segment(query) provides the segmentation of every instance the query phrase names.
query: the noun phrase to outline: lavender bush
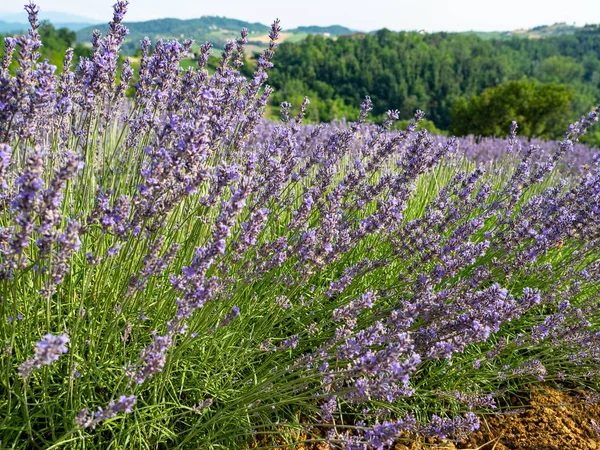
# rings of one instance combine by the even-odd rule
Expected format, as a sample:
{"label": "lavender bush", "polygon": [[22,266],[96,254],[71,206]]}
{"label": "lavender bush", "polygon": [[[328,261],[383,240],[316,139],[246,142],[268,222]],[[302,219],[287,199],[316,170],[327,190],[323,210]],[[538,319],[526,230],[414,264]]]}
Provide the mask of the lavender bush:
{"label": "lavender bush", "polygon": [[[261,120],[271,89],[265,84],[280,29],[277,20],[251,79],[239,75],[247,32],[225,46],[219,68],[211,77],[205,67],[212,45],[203,44],[197,66],[183,71],[178,64],[194,43],[144,41],[136,84],[129,59],[119,64],[119,48],[127,31],[122,22],[128,3],[118,0],[107,36],[92,35],[93,56],[74,63],[69,49],[61,71],[39,60],[38,7],[27,4],[32,29],[27,36],[6,39],[0,82],[0,330],[0,440],[15,448],[114,448],[235,448],[320,440],[345,449],[385,448],[401,437],[432,436],[457,438],[478,428],[480,415],[509,407],[506,396],[540,380],[598,388],[600,345],[600,262],[600,165],[591,160],[576,173],[559,172],[561,161],[572,157],[577,140],[598,118],[600,108],[573,124],[551,151],[539,152],[535,142],[517,151],[516,126],[503,146],[516,155],[491,168],[460,155],[466,141],[437,138],[418,128],[421,111],[403,132],[391,131],[398,114],[391,110],[382,127],[365,124],[372,104],[365,98],[358,121],[341,127],[302,125],[307,99],[294,114],[290,104],[281,104],[281,122],[272,125]],[[13,75],[8,69],[14,51],[20,67]],[[137,94],[130,103],[124,95],[132,86]]]}

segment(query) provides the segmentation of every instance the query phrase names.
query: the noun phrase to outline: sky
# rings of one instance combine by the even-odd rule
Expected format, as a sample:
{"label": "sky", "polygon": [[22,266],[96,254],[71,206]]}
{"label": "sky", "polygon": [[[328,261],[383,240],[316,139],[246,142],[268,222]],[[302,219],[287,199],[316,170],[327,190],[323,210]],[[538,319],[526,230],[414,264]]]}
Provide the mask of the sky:
{"label": "sky", "polygon": [[[169,17],[185,19],[209,15],[215,15],[268,24],[275,18],[279,18],[283,28],[293,28],[302,25],[342,25],[358,30],[369,31],[385,27],[394,30],[456,31],[505,31],[563,22],[570,24],[583,25],[587,23],[600,23],[600,0],[580,0],[574,1],[554,0],[339,0],[131,0],[126,21],[138,21]],[[59,11],[83,16],[103,22],[109,22],[111,15],[111,7],[115,0],[36,0],[42,11]],[[0,0],[0,21],[4,12],[19,12],[26,0]]]}

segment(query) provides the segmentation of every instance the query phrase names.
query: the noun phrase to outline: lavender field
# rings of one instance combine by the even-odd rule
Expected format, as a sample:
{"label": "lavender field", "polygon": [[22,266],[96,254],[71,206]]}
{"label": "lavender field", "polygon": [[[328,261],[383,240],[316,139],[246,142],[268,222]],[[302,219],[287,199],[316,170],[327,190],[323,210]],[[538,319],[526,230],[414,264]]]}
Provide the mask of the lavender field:
{"label": "lavender field", "polygon": [[127,31],[122,22],[128,2],[118,0],[108,34],[92,36],[93,57],[75,62],[70,50],[61,69],[39,59],[38,7],[27,4],[31,28],[27,36],[5,39],[0,82],[0,449],[201,449],[294,448],[301,443],[325,443],[340,449],[386,449],[401,441],[425,437],[459,439],[480,428],[484,416],[514,408],[509,398],[541,382],[560,388],[582,387],[592,402],[600,397],[600,155],[577,141],[599,119],[600,107],[569,126],[560,142],[520,139],[516,121],[503,139],[438,137],[418,127],[425,114],[419,110],[404,131],[393,129],[399,113],[390,110],[383,125],[369,123],[370,98],[363,100],[358,121],[319,125],[302,123],[309,100],[300,105],[282,104],[279,123],[262,119],[269,98],[268,73],[281,29],[277,20],[251,78],[240,74],[247,33],[224,46],[220,65],[212,76],[205,68],[212,46],[204,43],[196,68],[179,69],[193,42],[143,42],[139,73],[134,73],[129,59],[119,60],[119,50]]}

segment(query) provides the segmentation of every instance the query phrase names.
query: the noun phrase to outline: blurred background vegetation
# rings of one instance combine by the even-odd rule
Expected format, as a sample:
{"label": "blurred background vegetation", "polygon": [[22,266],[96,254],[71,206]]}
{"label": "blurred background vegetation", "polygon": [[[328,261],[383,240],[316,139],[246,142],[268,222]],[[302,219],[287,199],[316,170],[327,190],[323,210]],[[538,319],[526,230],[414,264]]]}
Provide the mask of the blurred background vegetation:
{"label": "blurred background vegetation", "polygon": [[[355,117],[362,98],[367,94],[373,98],[375,116],[381,116],[389,109],[398,109],[404,118],[410,117],[416,109],[423,109],[435,127],[459,135],[505,135],[512,119],[520,122],[520,132],[530,137],[557,138],[562,134],[566,123],[591,109],[600,100],[600,26],[588,26],[577,30],[573,34],[534,39],[518,37],[484,39],[474,34],[446,33],[425,34],[384,30],[373,33],[342,36],[334,40],[312,35],[297,43],[283,43],[276,54],[269,82],[276,88],[274,103],[286,100],[296,104],[305,93],[311,98],[310,119],[328,121],[341,116]],[[591,144],[600,145],[600,133],[586,137]]]}

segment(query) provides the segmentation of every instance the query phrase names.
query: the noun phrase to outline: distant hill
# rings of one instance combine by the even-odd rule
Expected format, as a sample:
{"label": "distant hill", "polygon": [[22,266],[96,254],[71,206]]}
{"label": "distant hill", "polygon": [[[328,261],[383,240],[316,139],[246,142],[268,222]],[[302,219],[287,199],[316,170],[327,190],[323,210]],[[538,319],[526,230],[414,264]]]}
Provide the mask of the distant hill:
{"label": "distant hill", "polygon": [[12,34],[20,32],[24,30],[26,30],[28,25],[22,23],[12,22],[8,22],[0,20],[0,33],[3,34]]}
{"label": "distant hill", "polygon": [[[269,32],[270,28],[264,24],[247,22],[239,20],[215,16],[206,16],[201,18],[184,20],[172,18],[160,19],[141,22],[124,22],[130,32],[125,41],[124,48],[125,53],[134,53],[139,46],[139,41],[147,36],[154,42],[159,39],[174,39],[191,38],[199,42],[212,41],[217,48],[222,47],[225,42],[238,36],[241,28],[247,28],[249,32],[248,40],[260,42],[260,37],[265,35]],[[105,33],[108,29],[108,24],[100,26],[92,26],[79,30],[77,34],[77,42],[85,43],[89,42],[94,29],[98,29]]]}
{"label": "distant hill", "polygon": [[340,25],[333,25],[331,26],[302,26],[288,31],[291,33],[320,34],[334,36],[348,35],[356,32],[357,31]]}
{"label": "distant hill", "polygon": [[[47,11],[41,10],[39,20],[42,21],[46,20],[51,22],[57,28],[67,28],[73,31],[77,31],[99,22],[99,21],[85,17],[72,14],[53,11]],[[16,13],[6,13],[0,12],[0,33],[17,33],[29,28],[27,13],[24,11]]]}
{"label": "distant hill", "polygon": [[565,35],[573,35],[578,32],[590,27],[589,25],[583,27],[579,27],[562,22],[551,25],[545,25],[539,26],[529,29],[523,29],[508,31],[500,31],[486,32],[472,31],[464,32],[464,34],[473,34],[478,36],[483,39],[499,39],[517,37],[532,39],[536,39],[560,36]]}
{"label": "distant hill", "polygon": [[[247,28],[249,32],[248,40],[249,44],[247,48],[251,51],[258,51],[268,45],[268,34],[270,27],[264,24],[247,22],[239,20],[215,16],[207,16],[196,19],[183,20],[170,18],[153,20],[141,22],[124,22],[130,31],[124,46],[124,52],[133,54],[139,46],[139,41],[147,35],[153,42],[159,39],[173,39],[192,38],[199,42],[212,41],[216,48],[221,48],[227,40],[236,38],[242,28]],[[354,30],[338,25],[330,26],[304,26],[284,31],[281,36],[281,41],[289,40],[296,41],[303,39],[308,35],[320,35],[334,38],[341,35],[352,34]],[[106,24],[101,26],[92,26],[79,30],[77,34],[77,41],[81,43],[89,42],[93,30],[97,28],[104,32],[109,28]]]}

